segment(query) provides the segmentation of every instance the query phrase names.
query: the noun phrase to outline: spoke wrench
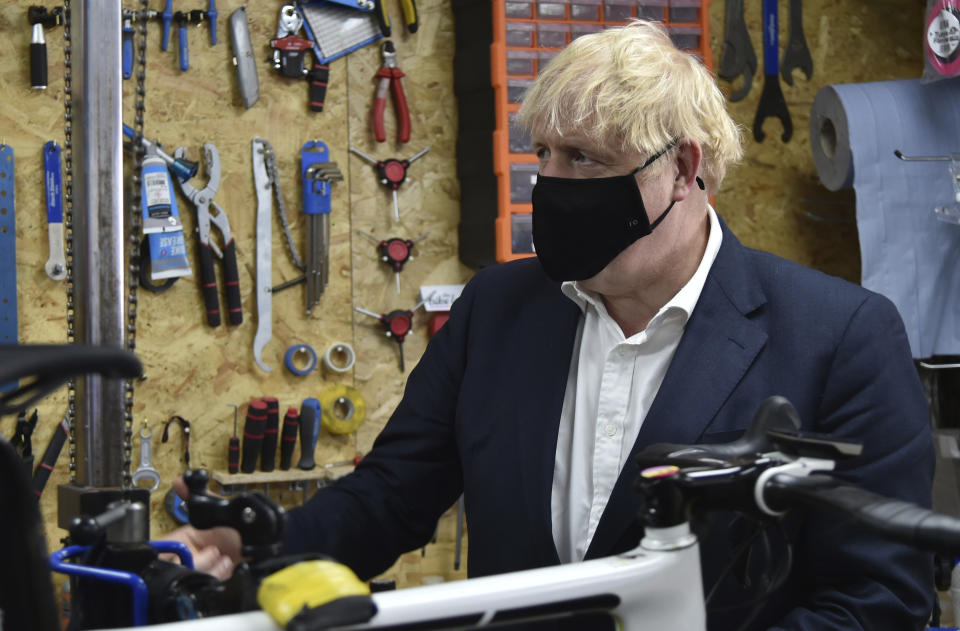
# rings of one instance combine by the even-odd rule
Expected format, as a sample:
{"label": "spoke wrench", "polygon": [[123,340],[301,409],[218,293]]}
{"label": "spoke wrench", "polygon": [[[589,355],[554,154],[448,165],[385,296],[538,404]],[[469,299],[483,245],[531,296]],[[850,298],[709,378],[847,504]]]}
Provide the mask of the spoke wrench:
{"label": "spoke wrench", "polygon": [[762,0],[763,22],[764,74],[764,84],[753,126],[754,137],[758,142],[762,142],[764,138],[763,125],[764,120],[769,117],[779,117],[783,126],[782,142],[788,142],[792,135],[792,121],[779,82],[778,58],[779,54],[777,0]]}
{"label": "spoke wrench", "polygon": [[813,62],[804,36],[802,20],[802,0],[789,0],[789,34],[780,69],[783,80],[789,85],[793,85],[792,73],[794,69],[801,69],[808,80],[813,76]]}
{"label": "spoke wrench", "polygon": [[152,431],[145,422],[139,431],[140,441],[140,464],[132,476],[132,481],[134,485],[138,485],[139,480],[147,480],[152,482],[152,486],[148,489],[151,493],[157,489],[160,483],[160,473],[152,466],[152,445],[151,443]]}
{"label": "spoke wrench", "polygon": [[757,69],[757,58],[743,15],[743,0],[726,0],[725,31],[720,65],[717,73],[722,79],[732,82],[742,75],[743,83],[741,87],[729,94],[729,98],[732,103],[744,99],[750,91],[752,86],[752,79]]}

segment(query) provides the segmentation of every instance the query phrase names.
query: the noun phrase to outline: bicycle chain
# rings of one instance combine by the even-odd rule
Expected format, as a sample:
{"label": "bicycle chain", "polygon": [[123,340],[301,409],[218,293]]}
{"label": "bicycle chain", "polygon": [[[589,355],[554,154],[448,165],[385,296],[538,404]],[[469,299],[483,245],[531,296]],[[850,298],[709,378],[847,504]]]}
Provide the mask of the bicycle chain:
{"label": "bicycle chain", "polygon": [[304,270],[305,266],[299,256],[293,241],[286,214],[286,210],[282,194],[280,188],[275,152],[271,144],[266,139],[261,139],[266,151],[264,158],[270,184],[272,187],[277,207],[278,214],[284,233],[290,256],[298,269]]}
{"label": "bicycle chain", "polygon": [[[149,12],[148,0],[140,0],[140,9],[136,14],[136,75],[133,149],[134,159],[130,187],[128,254],[128,283],[125,338],[127,348],[134,352],[136,343],[137,292],[140,265],[139,248],[139,237],[141,229],[141,214],[140,210],[141,190],[140,174],[145,151],[142,142],[143,134],[146,64],[146,25]],[[67,343],[75,343],[75,301],[73,223],[72,103],[71,12],[71,0],[64,0],[64,130],[65,134],[63,155],[65,168],[64,185],[64,223],[67,275],[66,279],[67,301]],[[132,456],[134,381],[128,378],[124,383],[123,488],[132,488],[130,468]],[[71,379],[68,383],[68,412],[70,471],[70,482],[76,483],[75,413],[76,383]]]}

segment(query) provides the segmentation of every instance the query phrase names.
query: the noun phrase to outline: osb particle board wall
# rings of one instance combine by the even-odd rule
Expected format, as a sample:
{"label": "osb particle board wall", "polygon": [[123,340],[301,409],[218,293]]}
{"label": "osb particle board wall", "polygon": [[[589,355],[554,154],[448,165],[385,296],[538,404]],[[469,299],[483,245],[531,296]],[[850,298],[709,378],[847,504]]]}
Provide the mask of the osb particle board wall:
{"label": "osb particle board wall", "polygon": [[[176,28],[168,52],[160,52],[160,25],[149,25],[146,135],[160,139],[168,151],[184,145],[195,160],[204,141],[219,147],[224,176],[216,200],[226,211],[237,240],[245,323],[211,330],[205,323],[195,279],[183,279],[166,294],[141,293],[138,346],[149,378],[137,387],[136,420],[149,422],[154,432],[154,460],[164,479],[154,498],[152,529],[158,535],[173,526],[160,504],[171,479],[183,469],[181,436],[176,428],[169,443],[160,443],[162,424],[175,413],[193,422],[191,465],[223,470],[234,404],[242,405],[254,396],[278,396],[282,410],[339,383],[356,386],[367,400],[367,421],[350,437],[321,436],[318,462],[339,461],[366,452],[401,396],[406,376],[399,371],[397,350],[372,319],[352,311],[354,305],[378,312],[414,306],[419,285],[465,282],[471,272],[457,262],[458,187],[455,175],[456,104],[452,94],[453,20],[447,1],[419,0],[421,27],[416,35],[403,34],[398,5],[388,1],[413,121],[412,141],[396,147],[391,105],[387,110],[388,142],[377,146],[369,132],[369,113],[380,56],[375,44],[332,63],[325,112],[308,113],[306,84],[276,76],[268,62],[267,41],[275,34],[280,1],[247,5],[260,82],[260,102],[244,111],[238,93],[225,20],[241,1],[219,0],[218,46],[210,47],[207,26],[189,29],[191,69],[182,74],[176,60]],[[750,132],[763,82],[762,60],[750,94],[730,109],[745,132],[746,157],[742,165],[732,170],[714,203],[742,241],[854,281],[860,276],[853,192],[830,193],[820,185],[809,153],[808,114],[817,90],[826,84],[919,77],[922,3],[841,3],[834,0],[806,0],[803,23],[815,66],[811,81],[797,73],[793,87],[782,85],[794,124],[794,138],[782,144],[777,120],[767,121],[765,143],[755,143]],[[25,342],[56,342],[65,339],[64,288],[42,273],[47,250],[43,207],[41,145],[48,140],[62,141],[62,30],[49,31],[50,87],[46,92],[30,91],[27,56],[30,31],[26,19],[27,0],[1,7],[0,90],[7,98],[0,112],[0,138],[16,150],[20,338]],[[330,284],[317,311],[304,315],[302,286],[274,296],[273,338],[264,355],[275,371],[266,375],[253,363],[251,347],[256,328],[254,222],[255,206],[249,145],[255,134],[269,140],[277,151],[281,183],[295,240],[303,253],[305,227],[300,215],[299,149],[310,138],[327,142],[346,179],[333,187]],[[418,584],[423,575],[464,576],[453,571],[454,513],[441,520],[437,543],[404,556],[388,574],[404,585]],[[282,368],[283,351],[294,343],[308,343],[320,354],[336,340],[352,343],[358,355],[355,370],[341,377],[317,371],[307,377],[293,377]],[[400,189],[400,225],[393,223],[391,195],[374,180],[372,167],[348,152],[350,143],[372,156],[405,158],[429,145],[432,151],[410,167],[410,180]],[[378,261],[372,244],[356,232],[357,228],[381,237],[413,238],[428,232],[401,277],[401,295],[396,294],[392,273]],[[65,407],[62,391],[38,406],[42,423],[34,435],[35,451],[42,451]],[[42,501],[51,549],[63,534],[56,526],[55,487],[67,481],[65,453]],[[274,283],[296,277],[277,222],[273,221]],[[762,59],[760,0],[745,0],[746,19],[758,58]],[[404,346],[409,371],[427,341],[422,312]],[[710,9],[712,49],[719,64],[723,34],[723,2],[714,0]],[[181,210],[194,271],[194,212],[181,196]],[[301,493],[271,486],[272,497],[289,504],[300,500]],[[787,7],[781,2],[781,50],[787,39]],[[206,2],[177,0],[176,9],[198,8]],[[1,418],[0,432],[11,434],[14,420]],[[125,117],[130,117],[132,96],[126,84]]]}

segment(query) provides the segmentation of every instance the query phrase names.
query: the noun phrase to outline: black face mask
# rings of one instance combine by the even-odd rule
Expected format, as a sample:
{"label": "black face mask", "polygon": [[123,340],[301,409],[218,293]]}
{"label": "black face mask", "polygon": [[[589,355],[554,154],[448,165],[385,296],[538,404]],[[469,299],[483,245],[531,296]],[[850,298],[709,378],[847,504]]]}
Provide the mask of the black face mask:
{"label": "black face mask", "polygon": [[[582,280],[592,277],[602,270],[621,252],[638,239],[650,234],[674,206],[674,201],[651,224],[634,175],[652,163],[673,147],[673,143],[650,158],[642,165],[627,175],[610,177],[581,179],[552,177],[539,175],[532,194],[533,212],[533,237],[536,253],[547,275],[555,281]],[[703,189],[703,182],[697,177],[698,186]]]}

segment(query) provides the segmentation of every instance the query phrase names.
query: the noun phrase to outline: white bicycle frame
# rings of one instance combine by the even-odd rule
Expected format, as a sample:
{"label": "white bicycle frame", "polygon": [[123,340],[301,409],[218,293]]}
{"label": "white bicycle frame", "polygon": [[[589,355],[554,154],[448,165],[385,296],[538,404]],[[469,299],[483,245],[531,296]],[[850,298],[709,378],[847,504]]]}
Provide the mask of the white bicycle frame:
{"label": "white bicycle frame", "polygon": [[[496,623],[517,623],[577,612],[604,611],[617,620],[622,631],[668,628],[677,631],[706,631],[706,619],[697,540],[685,523],[671,528],[647,528],[645,536],[638,547],[627,553],[590,561],[372,594],[378,613],[367,623],[336,628],[354,630],[383,628],[398,625],[414,628],[420,623],[436,630],[438,621],[448,620],[452,629],[480,627]],[[130,627],[126,630],[147,628],[153,631],[277,631],[281,628],[263,611],[245,613],[143,627]]]}

